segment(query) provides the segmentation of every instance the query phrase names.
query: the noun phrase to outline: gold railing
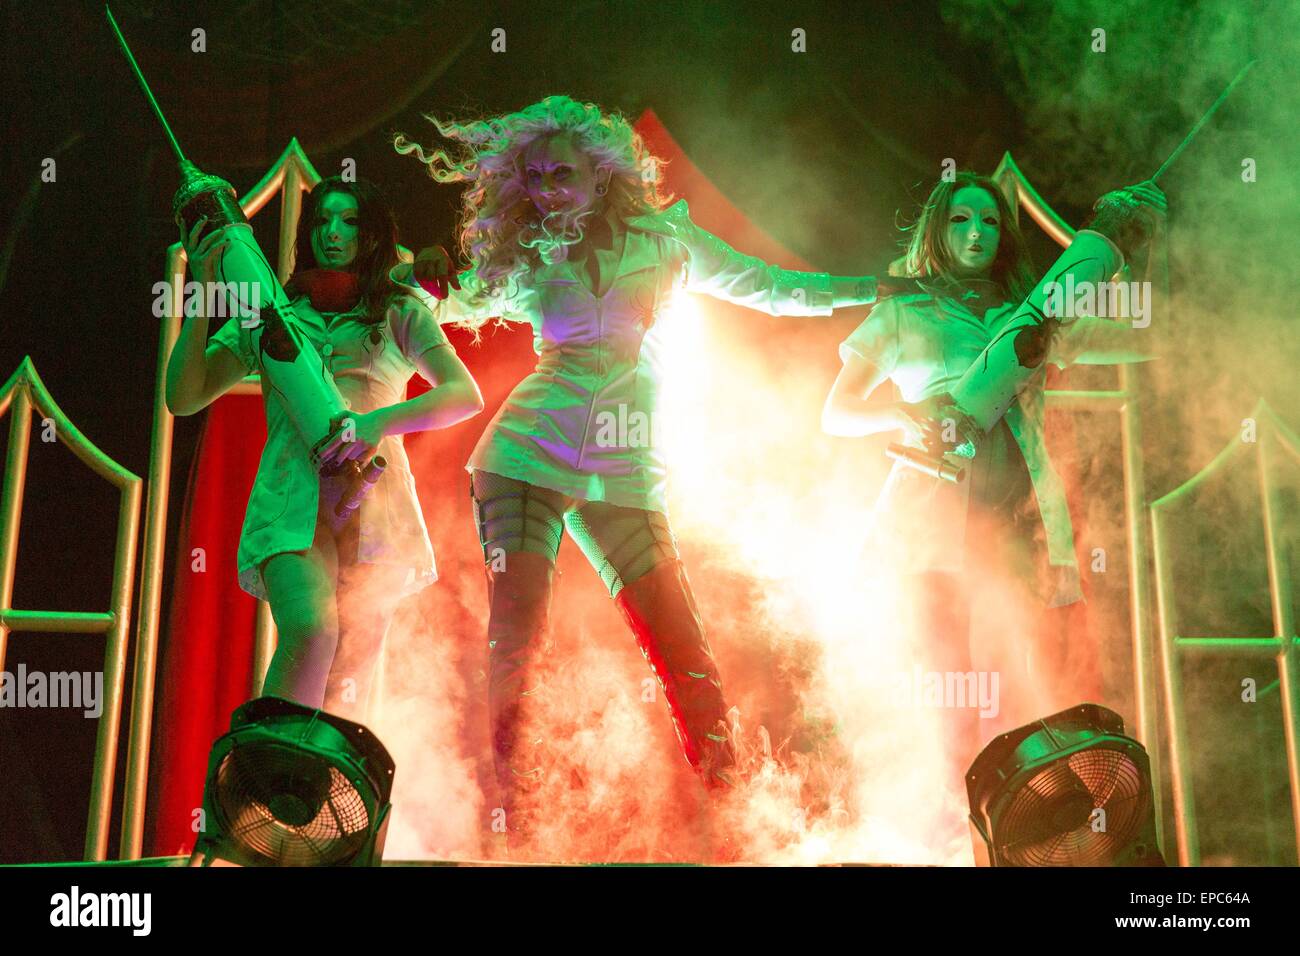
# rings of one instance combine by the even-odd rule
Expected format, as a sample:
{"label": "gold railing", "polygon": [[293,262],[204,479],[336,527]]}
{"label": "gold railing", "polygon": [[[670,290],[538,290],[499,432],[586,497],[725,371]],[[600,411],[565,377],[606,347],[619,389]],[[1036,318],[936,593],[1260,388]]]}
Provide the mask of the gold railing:
{"label": "gold railing", "polygon": [[[1276,461],[1279,446],[1300,462],[1300,440],[1261,398],[1252,414],[1256,425],[1254,442],[1233,439],[1201,472],[1150,505],[1154,550],[1160,655],[1165,684],[1165,712],[1170,732],[1170,765],[1179,863],[1186,866],[1200,864],[1200,848],[1188,752],[1187,726],[1183,703],[1181,665],[1185,655],[1227,654],[1252,656],[1270,654],[1277,662],[1291,807],[1298,856],[1300,852],[1300,755],[1297,750],[1300,733],[1300,679],[1292,572],[1283,546]],[[1169,550],[1169,521],[1180,503],[1191,500],[1194,491],[1211,477],[1245,455],[1253,444],[1259,476],[1265,551],[1274,633],[1271,637],[1181,637],[1174,590],[1174,576]]]}
{"label": "gold railing", "polygon": [[[80,432],[51,397],[28,355],[0,391],[0,416],[12,410],[0,508],[0,669],[4,670],[10,631],[103,634],[107,637],[104,658],[104,705],[98,724],[84,852],[85,860],[104,860],[107,852],[113,785],[120,732],[121,711],[140,512],[141,479],[108,456]],[[11,607],[34,408],[54,429],[54,433],[87,467],[119,489],[120,495],[109,612],[85,612],[18,610]]]}

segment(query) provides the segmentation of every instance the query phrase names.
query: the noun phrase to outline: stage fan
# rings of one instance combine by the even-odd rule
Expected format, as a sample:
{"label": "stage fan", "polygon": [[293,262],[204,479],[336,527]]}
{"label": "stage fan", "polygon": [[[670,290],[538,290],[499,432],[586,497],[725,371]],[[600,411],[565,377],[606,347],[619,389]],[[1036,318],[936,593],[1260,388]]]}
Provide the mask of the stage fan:
{"label": "stage fan", "polygon": [[967,775],[971,831],[978,865],[1033,867],[1058,866],[1164,866],[1157,844],[1148,757],[1142,745],[1124,734],[1122,717],[1098,705],[1082,704],[997,737],[976,759]]}
{"label": "stage fan", "polygon": [[230,731],[213,744],[204,791],[205,830],[196,845],[191,863],[206,865],[221,859],[244,866],[364,866],[380,864],[389,815],[394,763],[382,744],[362,725],[279,698],[263,696],[240,707],[233,713]]}

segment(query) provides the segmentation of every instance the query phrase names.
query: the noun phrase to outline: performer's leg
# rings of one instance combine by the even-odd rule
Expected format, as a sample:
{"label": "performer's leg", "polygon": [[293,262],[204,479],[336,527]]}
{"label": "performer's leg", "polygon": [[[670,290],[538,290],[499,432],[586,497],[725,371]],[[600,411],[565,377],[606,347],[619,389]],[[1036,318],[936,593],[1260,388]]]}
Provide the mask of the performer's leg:
{"label": "performer's leg", "polygon": [[981,599],[973,602],[972,614],[976,616],[973,641],[989,648],[998,658],[993,666],[1000,674],[1001,698],[996,719],[985,721],[984,739],[1077,702],[1071,690],[1074,676],[1066,664],[1068,631],[1060,626],[1065,618],[1046,607],[1056,593],[1059,573],[1049,563],[1045,534],[1035,502],[1031,499],[1015,514],[973,516],[981,547],[974,557],[982,571]]}
{"label": "performer's leg", "polygon": [[[911,593],[916,601],[915,636],[918,661],[923,672],[942,675],[946,685],[950,674],[965,674],[972,670],[970,643],[970,601],[964,581],[959,576],[938,572],[916,574],[911,580]],[[965,772],[978,754],[981,745],[979,709],[972,706],[954,707],[941,710],[942,738],[941,756],[945,784],[955,792],[961,792]]]}
{"label": "performer's leg", "polygon": [[358,563],[340,567],[338,579],[338,644],[328,678],[324,710],[364,724],[373,717],[373,690],[384,640],[401,597],[401,591],[409,570],[406,566]]}
{"label": "performer's leg", "polygon": [[1045,544],[1035,541],[1035,556],[1038,560],[1037,577],[1031,580],[1037,585],[1026,599],[1026,605],[1032,618],[1032,628],[1025,655],[1026,673],[1031,686],[1044,689],[1039,695],[1043,700],[1039,714],[1052,713],[1085,699],[1093,699],[1090,678],[1097,676],[1095,648],[1072,646],[1072,640],[1085,638],[1086,634],[1071,627],[1082,620],[1083,602],[1055,608],[1047,606],[1055,590],[1055,582],[1062,572],[1048,563]]}
{"label": "performer's leg", "polygon": [[736,757],[727,730],[725,703],[719,673],[706,639],[703,625],[666,516],[657,512],[615,506],[601,502],[587,502],[568,514],[565,521],[572,535],[605,582],[662,687],[685,758],[709,787],[730,785]]}
{"label": "performer's leg", "polygon": [[316,709],[323,706],[327,678],[338,640],[338,618],[335,597],[337,558],[333,536],[327,527],[319,522],[311,549],[305,552],[287,552],[274,555],[263,564],[263,577],[278,635],[277,649],[268,668],[263,687],[263,695],[283,697]]}
{"label": "performer's leg", "polygon": [[489,674],[488,701],[495,771],[508,833],[526,833],[529,798],[541,780],[539,741],[525,736],[529,722],[529,704],[538,692],[532,665],[548,625],[554,564],[563,531],[563,513],[570,501],[562,494],[484,471],[474,471],[470,488],[484,556],[489,592]]}

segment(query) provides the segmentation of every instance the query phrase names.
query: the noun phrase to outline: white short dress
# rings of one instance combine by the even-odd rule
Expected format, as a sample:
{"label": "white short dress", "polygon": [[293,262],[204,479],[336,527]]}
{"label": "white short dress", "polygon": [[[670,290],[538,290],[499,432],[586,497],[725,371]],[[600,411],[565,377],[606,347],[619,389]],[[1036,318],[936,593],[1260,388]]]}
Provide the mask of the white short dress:
{"label": "white short dress", "polygon": [[[362,413],[405,401],[408,381],[417,370],[414,359],[431,349],[451,346],[431,311],[415,295],[397,294],[389,300],[396,310],[375,326],[360,321],[360,310],[327,318],[314,310],[304,296],[293,303],[302,331],[323,358],[350,409]],[[276,553],[310,550],[317,527],[320,480],[309,461],[308,450],[279,401],[268,401],[264,383],[263,399],[268,435],[247,507],[238,549],[239,585],[258,599],[268,599],[261,573],[263,562]],[[415,593],[437,579],[434,555],[401,434],[382,438],[375,452],[387,458],[387,468],[359,507],[357,561],[407,567],[403,596]],[[210,339],[231,350],[250,373],[259,370],[248,333],[234,317]]]}
{"label": "white short dress", "polygon": [[[970,288],[957,295],[906,294],[883,300],[838,349],[843,362],[854,356],[874,365],[898,387],[904,402],[915,403],[950,391],[990,342],[1010,323],[1021,303],[991,300]],[[1090,354],[1121,343],[1126,351],[1138,352],[1139,338],[1124,324],[1094,317],[1080,317],[1061,327],[1050,347],[1046,361],[1030,378],[1004,416],[1005,433],[991,436],[1003,442],[1010,457],[1002,464],[1004,480],[1021,466],[1013,452],[1018,451],[1029,479],[1022,504],[1033,512],[1032,532],[1045,550],[1044,601],[1049,608],[1071,604],[1083,598],[1065,487],[1048,454],[1044,438],[1046,367],[1051,364],[1063,369],[1078,361],[1098,362]],[[895,461],[874,509],[869,546],[881,567],[904,573],[935,571],[958,573],[964,571],[971,489],[976,473],[986,463],[977,457],[971,479],[955,484],[933,478]],[[1115,259],[1123,263],[1122,253],[1113,247]],[[1070,257],[1068,248],[1057,262]]]}
{"label": "white short dress", "polygon": [[646,422],[653,436],[663,365],[662,328],[656,322],[676,289],[699,292],[772,315],[830,316],[833,301],[829,274],[789,271],[740,253],[690,221],[687,203],[681,200],[663,211],[624,220],[627,242],[605,293],[595,296],[567,261],[538,267],[507,293],[485,301],[472,297],[481,284],[472,270],[460,275],[461,289],[433,306],[442,323],[495,316],[531,324],[538,365],[510,394],[485,430],[467,465],[583,499],[666,513],[667,470],[664,451],[652,442],[611,442],[602,440],[602,428],[613,422]]}

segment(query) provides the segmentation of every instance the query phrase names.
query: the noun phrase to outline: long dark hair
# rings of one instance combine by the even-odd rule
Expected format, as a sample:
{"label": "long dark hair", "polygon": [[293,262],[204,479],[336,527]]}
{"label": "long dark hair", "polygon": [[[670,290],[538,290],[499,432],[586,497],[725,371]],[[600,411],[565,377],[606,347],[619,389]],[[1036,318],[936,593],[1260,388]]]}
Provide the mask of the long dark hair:
{"label": "long dark hair", "polygon": [[383,321],[389,296],[402,291],[389,277],[389,271],[399,263],[397,248],[398,230],[393,212],[376,185],[368,180],[347,181],[337,176],[324,179],[309,193],[297,228],[293,274],[285,288],[291,299],[303,294],[295,281],[300,272],[318,268],[310,235],[317,224],[320,208],[327,195],[341,192],[354,197],[358,207],[358,253],[346,270],[357,274],[366,315],[361,321],[376,324]]}
{"label": "long dark hair", "polygon": [[905,257],[905,271],[908,276],[923,279],[934,279],[940,285],[961,282],[956,273],[956,261],[945,239],[944,233],[953,197],[961,189],[970,186],[984,189],[993,197],[999,211],[1000,231],[998,250],[990,270],[990,277],[1007,301],[1021,301],[1031,293],[1036,283],[1036,275],[1031,257],[1008,201],[1001,188],[989,177],[970,171],[959,171],[952,181],[941,180],[930,193],[912,230]]}

